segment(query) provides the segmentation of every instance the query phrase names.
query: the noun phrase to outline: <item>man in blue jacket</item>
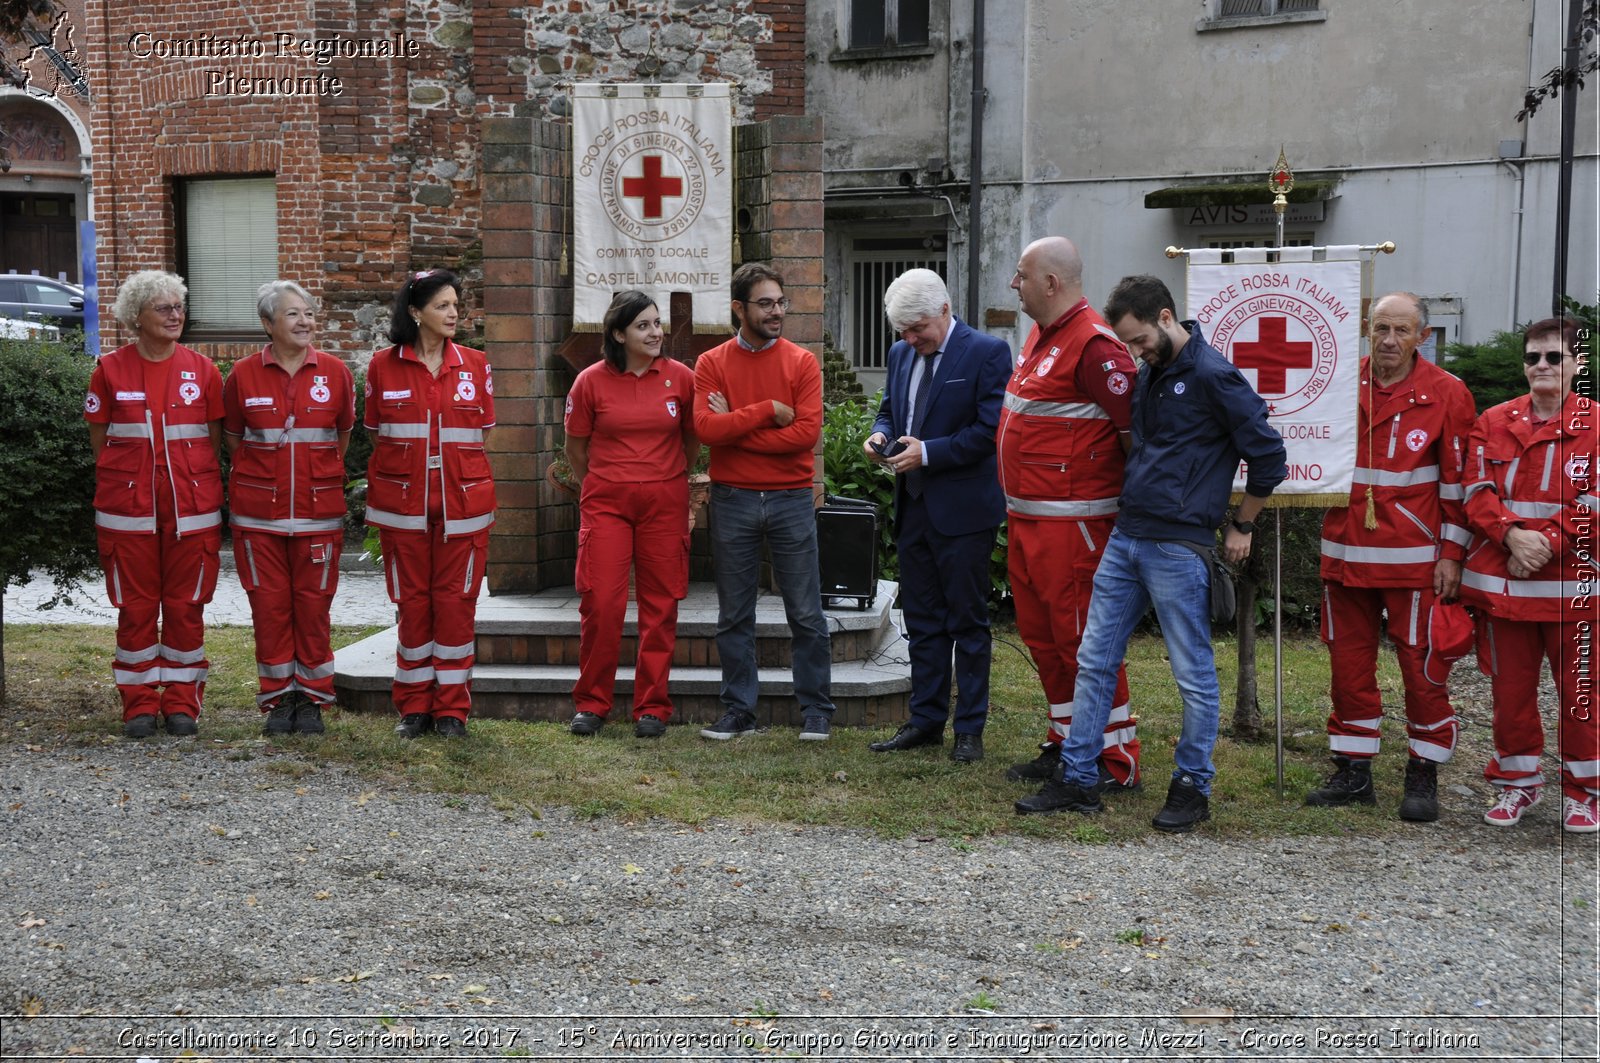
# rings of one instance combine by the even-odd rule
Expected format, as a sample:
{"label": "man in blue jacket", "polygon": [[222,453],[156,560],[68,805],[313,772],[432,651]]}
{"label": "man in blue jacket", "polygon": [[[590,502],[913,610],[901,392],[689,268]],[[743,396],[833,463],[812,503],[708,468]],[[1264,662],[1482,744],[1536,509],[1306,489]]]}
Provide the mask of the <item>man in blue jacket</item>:
{"label": "man in blue jacket", "polygon": [[952,316],[947,286],[935,272],[915,268],[898,277],[885,292],[884,307],[890,322],[901,338],[889,351],[885,393],[872,433],[862,445],[867,455],[895,471],[895,529],[901,583],[900,602],[906,625],[912,669],[911,718],[892,738],[870,745],[873,752],[892,752],[941,743],[950,708],[952,657],[957,692],[951,758],[965,764],[983,759],[982,735],[987,717],[991,654],[988,606],[990,557],[1005,508],[996,473],[996,431],[1011,364],[1011,352],[1003,341],[976,331]]}
{"label": "man in blue jacket", "polygon": [[1249,464],[1244,497],[1225,533],[1222,551],[1227,562],[1238,562],[1250,554],[1256,516],[1287,471],[1283,439],[1268,423],[1266,404],[1231,364],[1205,341],[1196,322],[1177,320],[1173,296],[1159,278],[1135,275],[1118,282],[1103,317],[1146,368],[1137,375],[1132,409],[1132,443],[1117,522],[1096,574],[1080,652],[1073,724],[1062,750],[1062,771],[1038,793],[1015,803],[1018,814],[1072,811],[1091,813],[1101,810],[1097,761],[1116,683],[1116,671],[1134,627],[1153,603],[1183,703],[1183,719],[1167,801],[1152,825],[1166,832],[1186,832],[1209,817],[1209,794],[1214,771],[1211,759],[1220,717],[1220,695],[1210,637],[1210,567],[1207,557],[1228,507],[1232,481],[1242,459]]}

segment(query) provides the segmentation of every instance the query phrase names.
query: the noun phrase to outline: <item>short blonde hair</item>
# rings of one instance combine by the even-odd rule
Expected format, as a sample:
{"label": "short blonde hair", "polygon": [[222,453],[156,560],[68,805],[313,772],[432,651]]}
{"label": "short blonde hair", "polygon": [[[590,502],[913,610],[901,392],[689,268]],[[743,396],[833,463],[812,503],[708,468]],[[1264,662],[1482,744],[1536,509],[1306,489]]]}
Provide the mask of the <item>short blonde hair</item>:
{"label": "short blonde hair", "polygon": [[126,327],[133,327],[139,314],[158,297],[169,292],[175,294],[180,301],[187,301],[187,287],[182,277],[170,272],[159,270],[145,270],[136,272],[127,277],[119,288],[112,308],[114,316]]}

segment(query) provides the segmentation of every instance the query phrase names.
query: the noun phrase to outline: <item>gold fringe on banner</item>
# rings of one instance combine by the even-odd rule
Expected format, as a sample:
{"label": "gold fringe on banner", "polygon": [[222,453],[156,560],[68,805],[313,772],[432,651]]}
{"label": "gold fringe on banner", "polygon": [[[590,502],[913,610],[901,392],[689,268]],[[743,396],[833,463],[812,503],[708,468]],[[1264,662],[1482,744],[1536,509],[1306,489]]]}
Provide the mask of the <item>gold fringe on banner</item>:
{"label": "gold fringe on banner", "polygon": [[574,322],[570,327],[570,331],[574,333],[593,333],[597,334],[603,332],[603,324],[599,322]]}
{"label": "gold fringe on banner", "polygon": [[735,269],[742,265],[742,251],[738,212],[740,179],[739,164],[739,126],[734,120],[736,116],[733,100],[730,93],[730,126],[734,172],[732,212],[732,238],[731,261]]}
{"label": "gold fringe on banner", "polygon": [[[1265,501],[1263,509],[1324,508],[1349,505],[1349,495],[1343,493],[1285,494],[1281,495],[1275,493]],[[1233,492],[1230,497],[1230,505],[1235,508],[1242,503],[1244,496],[1242,492]]]}
{"label": "gold fringe on banner", "polygon": [[559,276],[564,278],[570,276],[567,236],[571,191],[571,187],[575,180],[575,168],[573,164],[573,147],[572,140],[574,123],[570,119],[566,124],[566,155],[569,172],[568,179],[562,182],[561,238],[562,242],[559,263]]}

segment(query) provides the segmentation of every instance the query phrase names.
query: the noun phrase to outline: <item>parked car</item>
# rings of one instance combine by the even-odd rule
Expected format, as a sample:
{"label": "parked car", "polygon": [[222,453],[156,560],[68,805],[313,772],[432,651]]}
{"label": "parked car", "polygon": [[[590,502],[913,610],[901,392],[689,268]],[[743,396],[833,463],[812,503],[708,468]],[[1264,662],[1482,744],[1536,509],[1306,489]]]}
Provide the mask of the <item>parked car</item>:
{"label": "parked car", "polygon": [[84,323],[84,289],[80,286],[51,278],[19,273],[0,273],[0,316],[54,324],[64,328],[82,328]]}
{"label": "parked car", "polygon": [[58,327],[33,320],[25,320],[0,316],[0,338],[24,339],[39,338],[50,340],[60,340],[60,331]]}

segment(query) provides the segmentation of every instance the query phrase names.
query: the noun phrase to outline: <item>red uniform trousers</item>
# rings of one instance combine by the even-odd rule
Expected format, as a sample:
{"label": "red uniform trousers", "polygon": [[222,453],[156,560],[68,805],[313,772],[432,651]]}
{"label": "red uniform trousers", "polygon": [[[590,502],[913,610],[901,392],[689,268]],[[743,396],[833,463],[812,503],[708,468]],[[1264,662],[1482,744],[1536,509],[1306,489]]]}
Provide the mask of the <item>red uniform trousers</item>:
{"label": "red uniform trousers", "polygon": [[1449,761],[1457,741],[1459,723],[1445,686],[1432,683],[1423,672],[1428,649],[1428,615],[1436,599],[1431,588],[1366,588],[1325,581],[1321,636],[1329,649],[1332,676],[1331,697],[1333,708],[1328,720],[1329,746],[1332,753],[1365,760],[1378,754],[1383,711],[1376,676],[1381,614],[1387,612],[1387,632],[1394,646],[1402,677],[1410,756],[1440,764]]}
{"label": "red uniform trousers", "polygon": [[398,646],[392,698],[399,715],[422,714],[466,720],[471,709],[470,683],[475,660],[475,608],[486,565],[489,530],[445,538],[439,469],[430,470],[428,528],[427,532],[379,528],[388,594],[398,608]]}
{"label": "red uniform trousers", "polygon": [[1564,795],[1582,801],[1600,794],[1600,724],[1596,718],[1593,670],[1595,621],[1513,621],[1480,614],[1478,649],[1480,667],[1492,679],[1494,753],[1485,770],[1485,779],[1499,787],[1537,787],[1545,782],[1539,765],[1545,741],[1538,703],[1541,662],[1548,660],[1558,696],[1558,737],[1561,759],[1561,782]]}
{"label": "red uniform trousers", "polygon": [[581,522],[575,580],[580,597],[580,676],[573,692],[575,709],[605,717],[611,710],[627,601],[629,566],[633,565],[638,629],[632,713],[635,719],[647,713],[669,720],[673,709],[667,688],[676,640],[677,602],[686,596],[688,580],[688,484],[683,477],[643,483],[613,483],[591,475],[585,478],[580,507]]}
{"label": "red uniform trousers", "polygon": [[237,572],[251,604],[259,687],[257,706],[267,713],[286,692],[299,691],[321,706],[334,703],[334,660],[330,645],[330,608],[338,583],[338,563],[342,547],[341,532],[299,536],[277,535],[234,527],[233,541]]}
{"label": "red uniform trousers", "polygon": [[113,672],[122,701],[124,722],[143,714],[199,716],[209,665],[204,646],[204,606],[211,601],[216,586],[221,525],[177,537],[172,488],[166,465],[155,467],[156,534],[98,529],[98,550],[111,604],[118,609],[117,642]]}
{"label": "red uniform trousers", "polygon": [[[1078,651],[1088,610],[1094,574],[1116,519],[1112,517],[1066,521],[1034,520],[1012,514],[1008,516],[1008,573],[1014,601],[1018,631],[1036,663],[1051,715],[1045,742],[1058,745],[1065,740],[1072,720],[1074,688],[1078,672]],[[1132,717],[1125,665],[1119,665],[1114,703],[1104,733],[1101,763],[1120,784],[1138,780],[1140,744],[1136,736],[1136,719]]]}

